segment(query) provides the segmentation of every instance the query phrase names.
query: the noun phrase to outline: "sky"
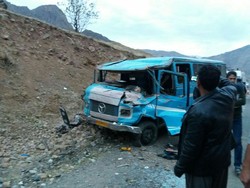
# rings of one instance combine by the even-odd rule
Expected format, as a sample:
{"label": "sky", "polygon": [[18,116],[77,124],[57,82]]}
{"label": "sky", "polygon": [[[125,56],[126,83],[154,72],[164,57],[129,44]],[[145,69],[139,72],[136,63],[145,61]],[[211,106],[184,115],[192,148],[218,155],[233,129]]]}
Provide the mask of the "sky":
{"label": "sky", "polygon": [[[86,28],[103,35],[111,40],[118,42],[126,46],[136,49],[145,49],[171,51],[175,51],[185,55],[206,57],[220,54],[240,48],[250,44],[250,13],[249,9],[250,5],[250,0],[187,0],[90,0],[95,3],[96,9],[99,13],[99,19],[91,21],[94,22]],[[20,6],[27,6],[30,10],[42,5],[55,4],[67,1],[65,0],[6,0],[11,3]]]}

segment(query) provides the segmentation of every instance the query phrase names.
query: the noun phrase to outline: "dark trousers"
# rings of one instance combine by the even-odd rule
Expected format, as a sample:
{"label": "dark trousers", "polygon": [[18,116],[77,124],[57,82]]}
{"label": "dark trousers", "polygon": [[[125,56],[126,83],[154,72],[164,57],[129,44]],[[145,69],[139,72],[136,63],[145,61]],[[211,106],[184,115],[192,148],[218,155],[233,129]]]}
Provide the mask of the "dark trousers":
{"label": "dark trousers", "polygon": [[185,174],[186,182],[186,188],[225,188],[227,187],[228,173],[228,168],[225,168],[227,169],[220,171],[222,172],[217,173],[212,176],[208,176],[202,177],[195,176],[191,174]]}
{"label": "dark trousers", "polygon": [[233,126],[232,131],[233,129],[233,135],[235,139],[236,145],[234,151],[234,166],[240,167],[242,163],[242,140],[241,142],[242,138],[241,139],[242,135],[242,118],[240,114],[239,116],[235,117],[234,116],[233,122]]}

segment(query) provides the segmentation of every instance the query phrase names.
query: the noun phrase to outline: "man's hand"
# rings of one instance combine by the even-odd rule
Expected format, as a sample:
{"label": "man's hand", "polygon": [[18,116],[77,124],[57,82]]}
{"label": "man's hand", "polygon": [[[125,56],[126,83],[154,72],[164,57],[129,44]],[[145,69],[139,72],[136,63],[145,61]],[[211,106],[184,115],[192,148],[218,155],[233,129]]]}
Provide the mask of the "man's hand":
{"label": "man's hand", "polygon": [[246,188],[250,188],[250,170],[243,168],[242,173],[241,171],[240,179],[244,185],[245,187]]}
{"label": "man's hand", "polygon": [[174,170],[174,172],[175,176],[180,177],[184,174],[183,173],[179,167],[178,169],[178,165],[175,165]]}
{"label": "man's hand", "polygon": [[240,176],[240,180],[241,180],[245,187],[246,188],[250,188],[250,144],[248,144],[247,147],[244,160],[243,162],[243,166],[242,171]]}

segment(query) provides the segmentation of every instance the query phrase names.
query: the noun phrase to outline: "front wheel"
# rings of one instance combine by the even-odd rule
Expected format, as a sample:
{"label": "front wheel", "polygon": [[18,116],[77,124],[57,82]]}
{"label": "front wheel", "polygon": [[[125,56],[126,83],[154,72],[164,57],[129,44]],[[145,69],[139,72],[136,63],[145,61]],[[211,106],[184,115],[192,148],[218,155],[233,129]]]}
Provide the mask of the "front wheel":
{"label": "front wheel", "polygon": [[141,145],[145,145],[144,146],[153,144],[157,139],[158,133],[158,129],[155,124],[151,121],[144,121],[140,123],[139,124],[138,126],[141,128],[142,133],[141,134],[136,136],[136,138],[135,142],[136,142],[138,146],[140,141]]}

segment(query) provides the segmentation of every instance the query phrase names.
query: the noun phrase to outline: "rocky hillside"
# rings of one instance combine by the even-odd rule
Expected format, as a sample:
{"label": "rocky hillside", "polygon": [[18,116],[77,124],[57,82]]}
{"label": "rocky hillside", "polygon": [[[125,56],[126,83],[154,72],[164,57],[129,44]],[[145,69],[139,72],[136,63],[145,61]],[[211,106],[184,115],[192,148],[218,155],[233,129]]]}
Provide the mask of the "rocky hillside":
{"label": "rocky hillside", "polygon": [[[118,50],[108,45],[80,35],[72,32],[66,32],[57,28],[27,17],[19,16],[7,11],[1,11],[1,27],[0,36],[1,47],[0,45],[1,59],[1,85],[9,95],[15,95],[16,98],[24,97],[20,102],[25,102],[29,106],[29,102],[33,103],[29,98],[39,98],[41,103],[45,97],[52,97],[51,92],[56,91],[60,95],[60,93],[73,91],[79,93],[88,84],[92,81],[92,73],[95,65],[103,62],[127,58],[134,58],[139,57],[126,51]],[[6,97],[12,100],[13,97]],[[20,93],[25,90],[25,94]],[[44,97],[40,96],[42,94]]]}
{"label": "rocky hillside", "polygon": [[[0,180],[8,182],[14,178],[12,173],[21,175],[21,170],[26,164],[20,156],[27,155],[32,156],[34,160],[38,156],[42,157],[42,154],[55,155],[70,143],[85,145],[86,140],[86,136],[71,135],[70,138],[57,138],[54,130],[57,125],[62,122],[58,109],[60,105],[64,105],[68,111],[70,116],[82,110],[82,102],[80,96],[86,86],[92,82],[93,78],[93,71],[96,65],[109,61],[114,61],[126,58],[130,59],[142,57],[144,53],[134,50],[137,54],[123,50],[119,50],[109,45],[72,32],[66,32],[60,29],[31,18],[20,16],[6,10],[0,9],[0,16],[0,92],[1,90],[0,101]],[[27,165],[33,164],[29,162]]]}

